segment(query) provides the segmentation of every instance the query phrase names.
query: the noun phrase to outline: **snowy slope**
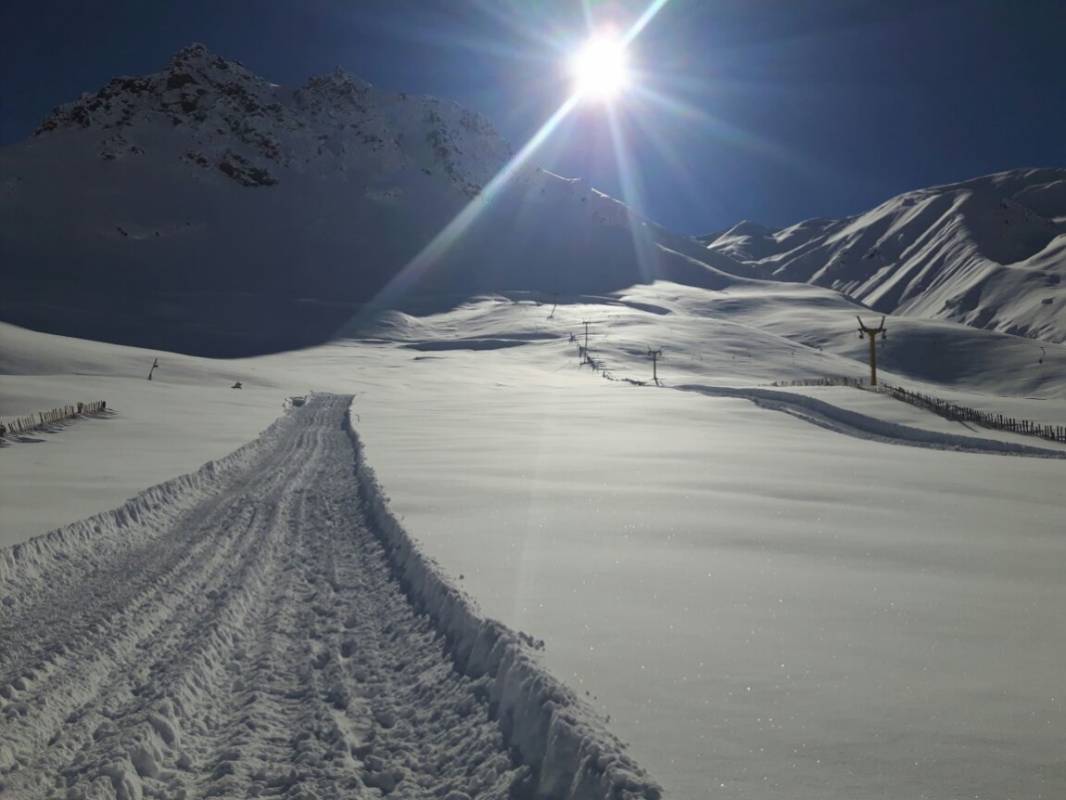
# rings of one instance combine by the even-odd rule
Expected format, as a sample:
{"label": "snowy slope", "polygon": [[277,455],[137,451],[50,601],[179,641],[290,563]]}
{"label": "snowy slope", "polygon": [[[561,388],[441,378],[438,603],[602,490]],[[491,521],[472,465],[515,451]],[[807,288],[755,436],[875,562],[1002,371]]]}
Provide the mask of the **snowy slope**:
{"label": "snowy slope", "polygon": [[[432,316],[385,313],[366,339],[249,359],[206,359],[162,354],[155,381],[142,379],[153,352],[4,328],[0,415],[88,396],[105,397],[119,413],[0,448],[0,501],[7,544],[121,505],[137,489],[189,470],[252,437],[278,412],[281,397],[316,389],[356,395],[352,418],[396,517],[427,555],[490,616],[547,642],[536,659],[596,707],[670,796],[847,800],[856,797],[1061,796],[1062,708],[1058,702],[1062,657],[1063,459],[1021,454],[1041,442],[942,419],[885,397],[847,388],[770,388],[771,381],[865,373],[863,344],[854,336],[854,304],[831,290],[799,284],[739,283],[716,291],[660,282],[607,296],[576,297],[555,309],[525,293],[481,298]],[[941,321],[891,318],[883,352],[893,380],[980,408],[1060,424],[1066,419],[1066,346],[1048,344],[1045,365],[1021,361],[1028,340]],[[123,704],[124,678],[56,741],[32,757],[59,761],[102,708],[118,715],[68,776],[82,785],[105,770],[128,776],[142,744],[167,779],[200,787],[276,774],[261,764],[276,750],[250,731],[245,746],[214,748],[215,715],[196,727],[153,688]],[[354,602],[357,592],[323,583],[312,538],[296,537],[308,566],[278,583],[278,597],[245,583],[264,612],[280,611],[281,634],[298,649],[272,650],[256,621],[240,630],[276,667],[268,685],[283,692],[310,631],[332,647],[333,607],[319,599]],[[305,711],[261,695],[248,709],[280,713],[300,738],[317,717],[324,724],[303,741],[305,780],[321,779],[320,797],[335,795],[330,779],[346,779],[361,751],[342,758],[325,695],[347,676],[328,659],[324,670],[311,669]],[[608,380],[579,363],[570,334],[591,318],[593,352],[615,378],[649,379],[648,346],[663,347],[662,389]],[[249,694],[180,659],[149,675],[198,682],[223,716]],[[35,670],[2,701],[21,726],[43,722],[34,705],[58,675]],[[903,372],[925,363],[922,341],[932,335],[961,367],[938,384],[916,383]],[[193,771],[167,774],[178,752],[142,724],[146,712],[176,722]],[[248,484],[247,508],[226,492],[223,504],[263,531],[272,516],[254,501],[274,470]],[[392,770],[397,751],[420,745],[399,725],[381,735],[372,772]],[[225,633],[243,619],[242,592],[181,600],[219,611]],[[207,641],[163,608],[162,624],[149,641]],[[214,571],[199,550],[187,562],[195,583],[231,580],[234,558]],[[300,629],[286,628],[292,592],[328,613]],[[249,572],[283,563],[286,551],[257,549],[248,556]],[[328,481],[301,496],[312,513],[337,499]],[[146,633],[143,621],[116,618],[108,629],[133,641]],[[322,465],[318,459],[282,458],[279,478]],[[241,548],[240,527],[210,523],[207,532]],[[279,490],[276,497],[283,537],[297,502]],[[425,651],[396,674],[403,682],[420,662],[443,668]],[[92,636],[54,657],[67,663],[83,656]],[[342,528],[363,536],[348,516],[322,540],[331,547]],[[220,639],[219,665],[239,652]],[[243,662],[256,682],[267,675],[248,657]],[[391,679],[379,695],[384,704],[398,697]],[[124,532],[104,528],[102,546]],[[245,390],[225,388],[239,376]]]}
{"label": "snowy slope", "polygon": [[840,220],[813,219],[774,232],[747,222],[714,238],[709,249],[745,262],[764,277],[813,283],[837,289],[878,311],[935,319],[947,319],[994,330],[1056,342],[1066,340],[1066,170],[1036,169],[1006,172],[949,185],[910,192],[891,199],[865,214]]}
{"label": "snowy slope", "polygon": [[[297,90],[275,85],[195,44],[175,55],[165,70],[142,77],[123,77],[56,110],[31,139],[0,150],[0,261],[5,265],[5,290],[0,297],[0,319],[52,332],[209,355],[248,354],[323,341],[365,301],[369,300],[469,203],[480,212],[476,221],[418,275],[406,277],[400,303],[431,294],[439,305],[474,292],[521,288],[548,292],[609,291],[661,276],[700,284],[717,280],[705,263],[736,271],[740,266],[630,214],[625,206],[579,182],[525,166],[490,203],[481,191],[512,153],[484,118],[443,100],[382,91],[341,72],[311,79]],[[634,250],[632,226],[642,243]]]}
{"label": "snowy slope", "polygon": [[771,229],[751,221],[745,220],[722,232],[699,237],[698,239],[708,245],[714,244],[714,251],[726,254],[743,262],[761,259],[776,252],[778,248]]}

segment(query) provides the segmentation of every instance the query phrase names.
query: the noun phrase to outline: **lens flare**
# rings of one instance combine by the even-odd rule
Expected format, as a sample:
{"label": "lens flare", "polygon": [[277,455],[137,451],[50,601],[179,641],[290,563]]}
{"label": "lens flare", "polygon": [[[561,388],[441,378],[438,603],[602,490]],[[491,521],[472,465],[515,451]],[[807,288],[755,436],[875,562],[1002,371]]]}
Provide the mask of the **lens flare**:
{"label": "lens flare", "polygon": [[[663,8],[669,0],[652,0],[640,16],[620,36],[610,35],[602,31],[592,36],[569,62],[575,89],[537,131],[485,186],[479,195],[473,199],[414,257],[390,279],[367,306],[363,313],[371,313],[376,309],[396,307],[401,297],[412,291],[422,276],[432,271],[443,256],[461,240],[482,213],[496,203],[507,187],[563,122],[585,98],[597,98],[606,101],[627,88],[639,89],[628,68],[627,48]],[[625,200],[634,210],[640,206],[636,178],[631,175],[623,181]],[[628,169],[628,154],[616,152],[621,169]],[[638,248],[638,260],[641,256],[642,239],[634,231],[634,246]],[[624,146],[619,133],[613,132],[615,150]]]}
{"label": "lens flare", "polygon": [[611,99],[625,89],[629,82],[629,78],[625,45],[622,40],[606,35],[600,35],[592,38],[584,44],[571,61],[571,72],[575,86],[575,92],[579,97],[605,100]]}

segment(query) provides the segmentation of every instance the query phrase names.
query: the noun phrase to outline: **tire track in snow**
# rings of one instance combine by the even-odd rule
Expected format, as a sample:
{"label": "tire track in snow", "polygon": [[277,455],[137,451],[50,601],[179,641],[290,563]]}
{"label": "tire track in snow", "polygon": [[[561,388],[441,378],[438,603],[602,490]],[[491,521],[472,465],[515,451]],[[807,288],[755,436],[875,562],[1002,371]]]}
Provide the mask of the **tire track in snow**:
{"label": "tire track in snow", "polygon": [[[0,579],[0,798],[73,800],[218,797],[329,798],[335,797],[476,798],[657,798],[659,791],[569,693],[538,667],[512,632],[483,619],[419,557],[385,509],[347,422],[348,398],[320,395],[275,423],[257,442],[163,491],[150,490],[121,508],[42,538],[42,544],[7,552]],[[427,607],[426,586],[442,601]]]}
{"label": "tire track in snow", "polygon": [[[22,739],[44,740],[56,752],[70,751],[102,736],[99,708],[106,701],[111,716],[122,712],[119,698],[136,690],[158,671],[158,663],[180,651],[192,628],[218,612],[214,602],[225,582],[240,578],[250,562],[246,557],[261,526],[276,510],[276,505],[256,506],[254,498],[243,491],[243,481],[176,518],[173,529],[130,550],[120,550],[107,568],[93,567],[86,576],[77,569],[56,569],[24,591],[14,614],[5,618],[3,630],[23,639],[23,646],[7,650],[2,662],[5,674],[22,673],[22,683],[34,686],[32,714],[25,695],[4,712],[11,728],[22,727]],[[260,493],[267,497],[292,475],[277,468],[297,452],[292,446],[281,448],[250,471],[264,478]],[[68,679],[74,669],[83,676],[78,682]],[[226,572],[236,564],[240,571],[235,575]]]}

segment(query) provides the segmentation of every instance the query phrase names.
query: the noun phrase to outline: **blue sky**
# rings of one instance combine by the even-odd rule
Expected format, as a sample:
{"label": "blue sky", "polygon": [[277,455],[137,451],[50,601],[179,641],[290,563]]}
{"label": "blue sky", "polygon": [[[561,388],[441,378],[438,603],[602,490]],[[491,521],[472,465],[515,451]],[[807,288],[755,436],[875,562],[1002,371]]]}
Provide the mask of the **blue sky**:
{"label": "blue sky", "polygon": [[[634,44],[632,56],[646,92],[617,101],[638,207],[654,219],[680,232],[697,233],[719,229],[745,218],[780,226],[813,216],[841,216],[863,210],[898,192],[1014,167],[1066,165],[1066,3],[1037,0],[669,0]],[[258,0],[85,2],[40,0],[32,3],[8,3],[0,13],[0,144],[25,138],[52,107],[119,75],[156,71],[177,48],[196,40],[277,82],[301,84],[310,75],[340,66],[384,88],[446,96],[486,114],[517,148],[570,92],[562,62],[586,33],[586,21],[624,26],[647,4],[625,0],[562,2],[554,0]],[[603,108],[587,104],[570,117],[535,160],[621,197],[623,192]]]}

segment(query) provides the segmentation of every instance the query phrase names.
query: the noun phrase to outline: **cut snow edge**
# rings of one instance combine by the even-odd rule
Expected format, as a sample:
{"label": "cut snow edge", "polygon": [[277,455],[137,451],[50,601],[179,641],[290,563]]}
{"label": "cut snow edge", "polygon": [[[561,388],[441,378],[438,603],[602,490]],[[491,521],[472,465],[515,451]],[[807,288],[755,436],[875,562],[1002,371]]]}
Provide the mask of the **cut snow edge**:
{"label": "cut snow edge", "polygon": [[356,474],[365,516],[374,534],[380,539],[397,579],[415,607],[429,616],[434,626],[445,636],[456,668],[473,677],[488,676],[490,708],[507,741],[536,774],[535,797],[556,800],[660,800],[663,791],[624,751],[624,746],[589,707],[534,659],[520,635],[500,622],[480,617],[472,601],[450,582],[439,565],[419,550],[415,541],[396,519],[371,467],[367,463],[361,441],[351,424],[350,407],[345,423],[355,451]]}

